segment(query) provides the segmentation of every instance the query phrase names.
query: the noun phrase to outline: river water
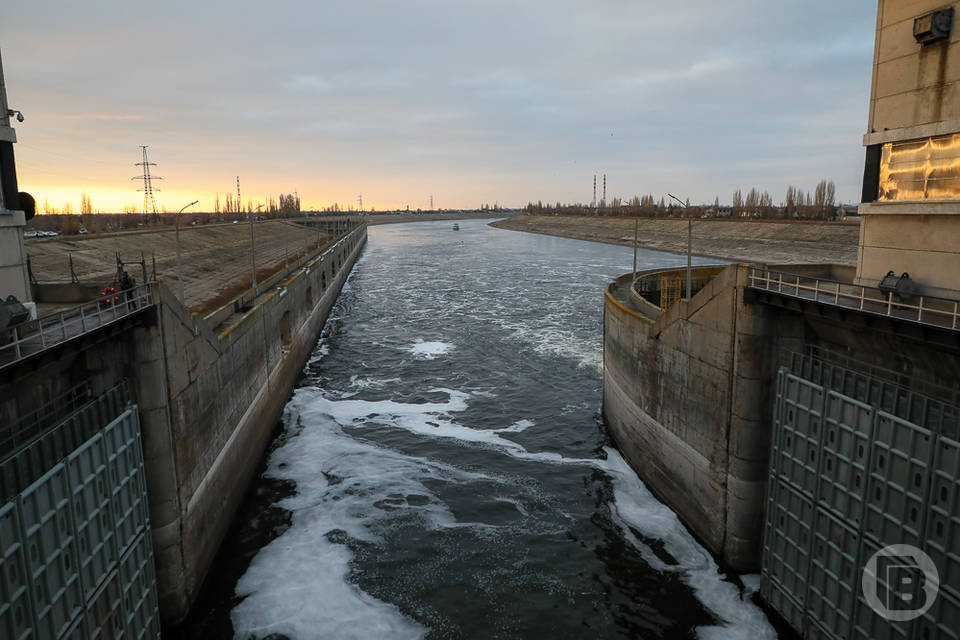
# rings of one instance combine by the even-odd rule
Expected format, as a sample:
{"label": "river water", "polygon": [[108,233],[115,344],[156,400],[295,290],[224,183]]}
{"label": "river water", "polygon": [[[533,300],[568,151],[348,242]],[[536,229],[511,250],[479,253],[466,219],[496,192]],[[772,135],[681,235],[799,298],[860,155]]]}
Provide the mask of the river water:
{"label": "river water", "polygon": [[[230,594],[201,612],[201,617],[230,619],[195,635],[232,634],[237,638],[403,639],[408,638],[768,638],[777,635],[751,597],[756,579],[725,576],[669,509],[654,498],[613,447],[600,418],[602,359],[602,288],[614,276],[631,269],[632,249],[496,229],[480,221],[460,221],[460,232],[444,221],[370,227],[369,239],[291,399],[265,466],[212,573],[218,590]],[[684,257],[641,250],[639,268],[680,265]]]}

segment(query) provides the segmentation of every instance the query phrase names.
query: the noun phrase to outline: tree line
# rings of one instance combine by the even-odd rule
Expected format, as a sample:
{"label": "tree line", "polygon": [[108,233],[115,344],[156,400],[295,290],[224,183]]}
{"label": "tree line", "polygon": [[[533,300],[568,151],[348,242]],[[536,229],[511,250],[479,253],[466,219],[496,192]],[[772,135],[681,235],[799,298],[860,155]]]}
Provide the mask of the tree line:
{"label": "tree line", "polygon": [[632,197],[628,200],[614,198],[607,202],[602,200],[595,205],[579,203],[575,204],[531,202],[525,207],[528,214],[539,215],[663,217],[744,217],[778,219],[812,219],[829,220],[837,216],[836,190],[833,180],[821,180],[811,192],[792,185],[788,187],[783,201],[776,205],[768,192],[753,188],[744,193],[740,188],[733,192],[730,206],[722,206],[718,195],[713,204],[691,205],[689,199],[682,205],[663,196],[658,199],[650,194]]}

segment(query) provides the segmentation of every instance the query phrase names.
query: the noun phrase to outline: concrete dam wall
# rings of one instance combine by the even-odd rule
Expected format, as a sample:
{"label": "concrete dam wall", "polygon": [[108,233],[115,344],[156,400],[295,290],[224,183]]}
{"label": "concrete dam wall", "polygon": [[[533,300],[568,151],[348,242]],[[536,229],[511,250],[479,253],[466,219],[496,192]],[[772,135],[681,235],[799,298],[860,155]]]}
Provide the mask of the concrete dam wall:
{"label": "concrete dam wall", "polygon": [[778,370],[795,354],[812,354],[857,372],[866,380],[881,380],[902,394],[923,394],[955,406],[960,398],[955,381],[960,378],[960,345],[955,330],[944,329],[835,304],[836,281],[851,277],[852,267],[833,265],[790,265],[790,282],[805,276],[825,279],[828,294],[804,301],[772,293],[769,297],[750,284],[751,272],[775,267],[734,265],[723,268],[694,268],[694,295],[661,309],[660,277],[683,282],[683,271],[641,274],[635,285],[631,273],[618,278],[606,288],[604,307],[604,379],[603,414],[621,451],[646,484],[679,515],[684,524],[725,564],[740,572],[759,569],[775,416]]}
{"label": "concrete dam wall", "polygon": [[276,276],[206,317],[192,316],[169,289],[161,283],[149,284],[152,302],[118,322],[64,341],[8,368],[0,384],[0,421],[28,415],[83,383],[95,397],[126,380],[139,409],[151,531],[157,566],[157,587],[161,616],[166,625],[180,621],[188,612],[263,453],[291,391],[366,240],[366,228],[362,225],[308,258],[297,267]]}
{"label": "concrete dam wall", "polygon": [[730,267],[715,277],[690,301],[682,300],[654,319],[618,301],[607,288],[604,310],[604,416],[622,452],[643,479],[721,559],[735,568],[752,569],[757,563],[769,436],[760,408],[769,389],[757,373],[760,358],[758,336],[764,330],[739,298],[735,285],[740,272]]}
{"label": "concrete dam wall", "polygon": [[364,244],[367,232],[362,228],[346,236],[337,247],[281,283],[219,334],[183,315],[177,305],[161,304],[163,312],[151,338],[152,348],[141,365],[137,391],[143,419],[144,442],[158,570],[159,596],[164,619],[177,619],[186,614],[264,450],[294,384],[316,342],[338,294]]}

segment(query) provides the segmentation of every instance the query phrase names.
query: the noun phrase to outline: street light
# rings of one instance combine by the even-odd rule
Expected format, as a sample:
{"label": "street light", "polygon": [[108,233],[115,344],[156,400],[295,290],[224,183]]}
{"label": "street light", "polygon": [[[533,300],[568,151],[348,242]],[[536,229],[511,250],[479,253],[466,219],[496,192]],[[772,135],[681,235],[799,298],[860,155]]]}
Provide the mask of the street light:
{"label": "street light", "polygon": [[691,256],[692,234],[692,220],[689,216],[689,206],[674,195],[668,193],[667,195],[677,201],[687,210],[688,230],[687,255],[686,280],[686,298],[691,299],[691,285],[692,281],[691,270]]}
{"label": "street light", "polygon": [[250,226],[251,248],[252,280],[252,287],[255,297],[257,294],[256,272],[255,255],[254,232],[254,221],[256,213],[265,205],[259,204],[254,210],[250,212]]}
{"label": "street light", "polygon": [[186,205],[177,213],[176,222],[176,269],[179,288],[179,296],[181,304],[186,305],[184,291],[184,285],[181,272],[181,254],[179,230],[180,226],[180,216],[184,210],[193,205],[198,203],[198,199]]}

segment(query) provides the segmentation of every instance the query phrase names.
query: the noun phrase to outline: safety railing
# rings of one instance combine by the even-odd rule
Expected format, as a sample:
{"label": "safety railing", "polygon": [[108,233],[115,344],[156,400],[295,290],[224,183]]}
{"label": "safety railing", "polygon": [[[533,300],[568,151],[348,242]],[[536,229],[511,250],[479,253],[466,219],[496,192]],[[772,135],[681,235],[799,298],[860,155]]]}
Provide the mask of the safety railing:
{"label": "safety railing", "polygon": [[885,292],[879,288],[752,267],[748,274],[748,287],[821,303],[890,317],[953,330],[960,330],[960,301],[927,296],[899,295],[891,291]]}
{"label": "safety railing", "polygon": [[26,357],[51,347],[122,319],[154,304],[152,288],[148,284],[117,292],[111,291],[92,301],[52,314],[28,321],[0,330],[0,368],[8,366]]}

